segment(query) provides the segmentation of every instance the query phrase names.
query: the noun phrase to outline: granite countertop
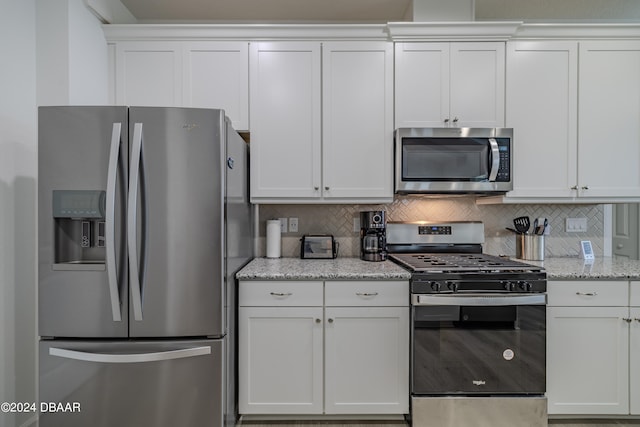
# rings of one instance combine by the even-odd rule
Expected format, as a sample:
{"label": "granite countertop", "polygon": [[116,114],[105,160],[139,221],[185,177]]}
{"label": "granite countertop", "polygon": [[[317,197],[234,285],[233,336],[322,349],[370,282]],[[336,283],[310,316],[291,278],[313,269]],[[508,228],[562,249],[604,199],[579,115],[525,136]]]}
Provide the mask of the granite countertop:
{"label": "granite countertop", "polygon": [[[314,260],[294,258],[280,258],[276,259],[256,258],[235,275],[240,280],[409,280],[411,276],[409,272],[391,261],[377,262],[362,261],[358,258],[342,258],[322,260]],[[640,261],[608,257],[598,257],[591,263],[586,263],[578,257],[547,257],[543,262],[517,260],[530,264],[544,267],[547,272],[547,280],[640,280]]]}
{"label": "granite countertop", "polygon": [[285,258],[272,259],[264,258],[256,258],[236,274],[237,280],[409,280],[411,276],[409,272],[391,261],[375,262],[364,261],[357,258],[343,258],[316,260],[311,259]]}
{"label": "granite countertop", "polygon": [[546,257],[544,261],[539,262],[535,261],[526,261],[518,260],[526,263],[544,267],[547,272],[547,276],[548,280],[634,280],[640,279],[640,261],[609,257],[596,257],[592,263],[586,263],[583,259],[576,257]]}

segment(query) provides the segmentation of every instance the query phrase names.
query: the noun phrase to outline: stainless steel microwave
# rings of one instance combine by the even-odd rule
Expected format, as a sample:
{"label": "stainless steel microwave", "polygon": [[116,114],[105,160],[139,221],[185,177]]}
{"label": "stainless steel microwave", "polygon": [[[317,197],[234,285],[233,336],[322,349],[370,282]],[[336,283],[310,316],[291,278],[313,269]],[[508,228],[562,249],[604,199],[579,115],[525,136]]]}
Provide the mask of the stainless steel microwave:
{"label": "stainless steel microwave", "polygon": [[512,175],[513,155],[513,129],[509,128],[398,128],[395,133],[395,192],[402,194],[420,193],[431,194],[491,194],[504,193],[513,189]]}

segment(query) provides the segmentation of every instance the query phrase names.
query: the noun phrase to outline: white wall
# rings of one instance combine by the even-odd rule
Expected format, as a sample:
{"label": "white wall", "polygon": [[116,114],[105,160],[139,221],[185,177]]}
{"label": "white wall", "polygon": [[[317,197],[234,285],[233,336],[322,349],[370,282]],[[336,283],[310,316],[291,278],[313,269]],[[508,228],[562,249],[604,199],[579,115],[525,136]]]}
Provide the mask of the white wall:
{"label": "white wall", "polygon": [[[0,187],[0,401],[34,401],[36,388],[35,359],[36,328],[35,324],[36,218],[36,82],[35,0],[0,0],[0,52],[2,56],[0,70]],[[28,419],[33,418],[33,414],[22,414],[17,417],[0,412],[0,426],[7,427],[26,425]]]}
{"label": "white wall", "polygon": [[[99,19],[89,11],[82,0],[0,0],[0,130],[0,402],[36,402],[37,378],[36,352],[37,348],[36,304],[37,174],[37,104],[107,104],[107,48]],[[8,414],[0,412],[0,427],[25,427],[35,424],[35,414]]]}

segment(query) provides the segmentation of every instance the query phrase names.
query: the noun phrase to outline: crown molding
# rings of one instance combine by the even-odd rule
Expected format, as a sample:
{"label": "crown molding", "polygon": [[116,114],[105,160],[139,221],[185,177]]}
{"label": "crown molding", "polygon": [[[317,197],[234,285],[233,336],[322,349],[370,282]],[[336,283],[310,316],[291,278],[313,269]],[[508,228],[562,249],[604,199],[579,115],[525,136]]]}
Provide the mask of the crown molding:
{"label": "crown molding", "polygon": [[525,23],[519,27],[514,35],[515,39],[590,39],[635,39],[640,38],[640,23]]}
{"label": "crown molding", "polygon": [[387,24],[390,36],[393,41],[434,41],[438,40],[445,41],[504,41],[510,39],[516,32],[522,22],[518,21],[491,22],[475,21],[469,22],[391,22]]}
{"label": "crown molding", "polygon": [[291,41],[320,40],[324,41],[345,40],[381,40],[388,41],[387,24],[136,24],[132,25],[102,25],[107,41],[111,42],[120,41],[181,40],[247,40],[256,41],[287,40]]}

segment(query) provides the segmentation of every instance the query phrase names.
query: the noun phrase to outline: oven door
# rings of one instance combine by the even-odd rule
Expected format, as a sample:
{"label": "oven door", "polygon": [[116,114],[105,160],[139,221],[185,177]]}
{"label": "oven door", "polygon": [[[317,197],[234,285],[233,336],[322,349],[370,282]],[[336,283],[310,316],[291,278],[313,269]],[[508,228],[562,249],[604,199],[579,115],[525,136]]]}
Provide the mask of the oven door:
{"label": "oven door", "polygon": [[540,395],[546,393],[546,294],[508,295],[500,294],[495,295],[458,296],[448,295],[413,295],[412,318],[412,395]]}

